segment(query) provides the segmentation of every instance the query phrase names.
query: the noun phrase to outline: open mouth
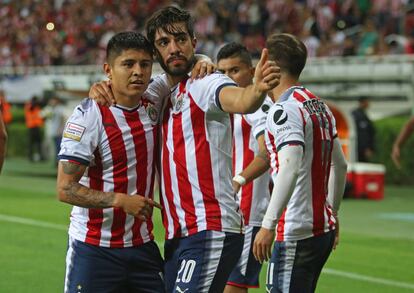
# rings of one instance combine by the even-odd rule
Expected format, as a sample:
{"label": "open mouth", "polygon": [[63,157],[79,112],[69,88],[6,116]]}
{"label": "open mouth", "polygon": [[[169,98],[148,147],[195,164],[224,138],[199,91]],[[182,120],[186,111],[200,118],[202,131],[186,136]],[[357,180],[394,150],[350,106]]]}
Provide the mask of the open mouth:
{"label": "open mouth", "polygon": [[130,84],[135,85],[144,85],[144,82],[140,80],[138,80],[130,82]]}

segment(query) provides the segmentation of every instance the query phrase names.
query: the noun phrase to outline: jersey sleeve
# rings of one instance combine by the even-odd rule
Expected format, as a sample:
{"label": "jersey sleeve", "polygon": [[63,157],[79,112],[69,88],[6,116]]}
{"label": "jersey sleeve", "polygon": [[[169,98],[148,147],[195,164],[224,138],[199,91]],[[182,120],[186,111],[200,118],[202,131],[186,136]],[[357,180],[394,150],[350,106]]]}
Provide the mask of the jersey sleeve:
{"label": "jersey sleeve", "polygon": [[252,131],[253,135],[256,139],[262,134],[263,134],[266,128],[266,120],[269,110],[272,105],[272,103],[269,97],[266,97],[266,98],[261,107],[255,112],[254,113],[245,115],[246,120],[247,120],[252,127]]}
{"label": "jersey sleeve", "polygon": [[159,74],[152,78],[149,84],[147,89],[144,94],[144,97],[152,102],[156,108],[157,111],[160,112],[164,101],[170,95],[171,91],[167,78],[165,74]]}
{"label": "jersey sleeve", "polygon": [[333,132],[333,139],[336,139],[334,138],[338,137],[338,135],[336,125],[336,121],[334,116],[332,112],[328,106],[328,105],[325,104],[325,108],[329,115],[329,117],[331,117],[332,126]]}
{"label": "jersey sleeve", "polygon": [[300,145],[304,147],[304,124],[301,113],[300,108],[293,102],[288,102],[284,103],[278,103],[272,106],[267,117],[266,124],[267,128],[274,137],[277,150],[278,151],[287,145]]}
{"label": "jersey sleeve", "polygon": [[67,121],[62,136],[61,149],[58,156],[59,160],[72,160],[80,163],[89,167],[91,161],[95,158],[93,154],[99,143],[99,133],[102,127],[101,118],[98,107],[94,101],[90,99],[84,99],[74,110],[72,114]]}
{"label": "jersey sleeve", "polygon": [[205,77],[201,79],[196,80],[191,83],[187,82],[188,89],[190,94],[197,104],[203,111],[218,112],[222,112],[222,108],[220,103],[219,96],[221,89],[227,86],[238,86],[235,82],[227,76],[218,72],[216,72]]}

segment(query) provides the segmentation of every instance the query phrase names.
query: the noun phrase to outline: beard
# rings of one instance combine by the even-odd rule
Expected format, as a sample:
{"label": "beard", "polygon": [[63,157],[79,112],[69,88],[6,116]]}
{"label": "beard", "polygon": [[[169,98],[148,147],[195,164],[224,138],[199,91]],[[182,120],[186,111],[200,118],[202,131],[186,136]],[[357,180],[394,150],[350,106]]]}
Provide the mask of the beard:
{"label": "beard", "polygon": [[186,61],[184,65],[176,67],[171,67],[167,64],[163,62],[161,56],[157,55],[160,65],[166,73],[172,76],[184,76],[188,74],[192,68],[195,63],[196,59],[194,55],[188,60],[186,58]]}

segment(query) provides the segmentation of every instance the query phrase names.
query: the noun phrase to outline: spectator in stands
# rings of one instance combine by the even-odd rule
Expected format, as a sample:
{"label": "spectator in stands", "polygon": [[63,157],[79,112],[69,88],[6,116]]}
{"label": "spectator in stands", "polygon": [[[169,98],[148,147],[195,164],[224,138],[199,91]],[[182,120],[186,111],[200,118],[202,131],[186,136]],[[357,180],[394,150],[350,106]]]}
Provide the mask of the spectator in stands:
{"label": "spectator in stands", "polygon": [[29,139],[28,154],[30,161],[44,160],[42,148],[42,139],[41,128],[43,125],[43,119],[41,116],[41,108],[38,97],[33,96],[31,100],[25,104],[24,110],[25,114],[26,127],[28,128]]}
{"label": "spectator in stands", "polygon": [[375,147],[375,129],[373,124],[366,112],[369,107],[369,101],[367,97],[360,97],[358,107],[352,112],[352,116],[354,120],[356,129],[357,139],[357,160],[360,162],[369,162],[372,158],[374,153]]}
{"label": "spectator in stands", "polygon": [[401,129],[399,134],[394,142],[392,150],[391,157],[395,165],[398,169],[401,169],[400,158],[400,150],[402,146],[408,139],[412,134],[414,131],[414,116],[412,116]]}
{"label": "spectator in stands", "polygon": [[[126,30],[142,30],[145,19],[157,8],[171,2],[171,0],[137,1],[87,1],[73,0],[67,1],[0,1],[0,26],[9,28],[0,32],[0,66],[7,66],[91,64],[99,64],[104,61],[104,49],[110,37],[116,32]],[[329,40],[322,38],[334,24],[341,23],[340,28],[345,30],[348,37],[359,31],[366,21],[375,23],[373,32],[379,35],[383,34],[385,38],[392,34],[410,33],[414,27],[414,11],[407,0],[332,0],[326,1],[312,0],[226,0],[199,1],[173,1],[186,8],[194,7],[193,11],[197,16],[198,39],[207,39],[218,47],[215,43],[221,40],[238,42],[248,33],[257,32],[262,38],[274,32],[286,32],[301,36],[303,30],[309,31],[324,44],[320,55],[337,56],[338,51],[330,52]],[[371,43],[371,37],[354,38],[356,45],[365,56],[366,42]],[[368,54],[376,53],[370,49],[376,47],[368,46]],[[53,24],[46,29],[46,19]],[[53,5],[54,2],[63,2],[65,5]],[[255,49],[262,49],[259,44]],[[213,29],[220,26],[221,30]],[[246,38],[248,43],[252,38]],[[198,53],[208,53],[202,50]],[[247,43],[242,44],[249,48]],[[208,51],[210,46],[205,47]]]}

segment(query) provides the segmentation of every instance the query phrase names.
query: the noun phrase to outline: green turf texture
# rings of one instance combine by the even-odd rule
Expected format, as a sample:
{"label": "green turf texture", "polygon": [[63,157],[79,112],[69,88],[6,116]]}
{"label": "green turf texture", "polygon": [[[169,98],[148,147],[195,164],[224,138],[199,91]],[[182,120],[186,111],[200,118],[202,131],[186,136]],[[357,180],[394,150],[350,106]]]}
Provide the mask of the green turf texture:
{"label": "green turf texture", "polygon": [[[58,201],[55,194],[55,172],[50,163],[29,163],[22,159],[7,159],[0,178],[0,292],[36,292],[63,292],[64,269],[67,240],[66,226],[69,220],[70,206]],[[340,246],[332,254],[325,268],[339,272],[351,273],[353,277],[326,273],[321,274],[316,292],[414,292],[414,187],[387,186],[385,190],[385,199],[381,201],[344,199],[340,212],[341,234]],[[36,226],[8,221],[5,216],[17,217],[54,224],[54,228]],[[164,236],[159,214],[154,215],[156,239],[159,243],[163,242]],[[265,267],[261,275],[262,288],[250,290],[249,292],[264,292]],[[375,278],[368,281],[359,279],[360,276]],[[382,280],[395,282],[398,284],[382,284]]]}

